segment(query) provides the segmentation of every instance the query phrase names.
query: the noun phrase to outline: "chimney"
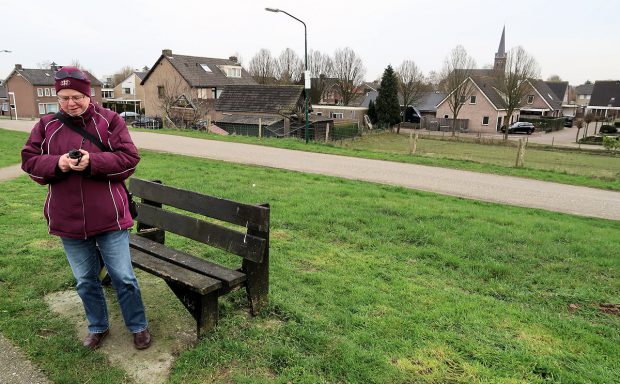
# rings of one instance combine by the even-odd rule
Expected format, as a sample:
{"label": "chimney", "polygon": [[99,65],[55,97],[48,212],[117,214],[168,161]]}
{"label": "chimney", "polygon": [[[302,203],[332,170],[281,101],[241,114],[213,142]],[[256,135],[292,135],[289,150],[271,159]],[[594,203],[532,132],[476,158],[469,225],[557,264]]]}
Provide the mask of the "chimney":
{"label": "chimney", "polygon": [[238,57],[236,56],[231,56],[230,55],[229,60],[235,63],[238,63]]}
{"label": "chimney", "polygon": [[50,68],[53,71],[58,71],[58,67],[56,63],[54,62],[52,62]]}
{"label": "chimney", "polygon": [[167,56],[172,56],[172,50],[168,49],[163,49],[162,51],[162,55]]}
{"label": "chimney", "polygon": [[15,69],[18,70],[22,70],[22,65],[20,64],[15,64]]}

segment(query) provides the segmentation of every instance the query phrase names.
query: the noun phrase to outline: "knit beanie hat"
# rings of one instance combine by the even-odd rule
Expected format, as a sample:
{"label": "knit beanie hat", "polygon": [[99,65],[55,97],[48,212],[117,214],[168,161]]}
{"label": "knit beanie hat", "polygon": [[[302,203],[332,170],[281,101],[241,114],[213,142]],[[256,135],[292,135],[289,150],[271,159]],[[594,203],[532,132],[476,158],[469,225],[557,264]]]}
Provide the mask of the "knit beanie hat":
{"label": "knit beanie hat", "polygon": [[57,92],[63,89],[73,89],[89,97],[91,96],[91,83],[87,74],[76,67],[65,66],[54,74],[56,92]]}

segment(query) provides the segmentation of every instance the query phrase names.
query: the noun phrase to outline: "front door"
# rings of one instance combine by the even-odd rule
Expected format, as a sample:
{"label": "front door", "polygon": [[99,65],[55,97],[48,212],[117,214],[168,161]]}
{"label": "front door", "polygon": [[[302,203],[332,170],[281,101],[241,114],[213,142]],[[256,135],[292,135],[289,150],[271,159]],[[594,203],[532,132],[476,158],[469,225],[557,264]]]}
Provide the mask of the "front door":
{"label": "front door", "polygon": [[502,122],[502,117],[500,116],[498,116],[497,120],[497,124],[496,131],[500,131],[501,130]]}

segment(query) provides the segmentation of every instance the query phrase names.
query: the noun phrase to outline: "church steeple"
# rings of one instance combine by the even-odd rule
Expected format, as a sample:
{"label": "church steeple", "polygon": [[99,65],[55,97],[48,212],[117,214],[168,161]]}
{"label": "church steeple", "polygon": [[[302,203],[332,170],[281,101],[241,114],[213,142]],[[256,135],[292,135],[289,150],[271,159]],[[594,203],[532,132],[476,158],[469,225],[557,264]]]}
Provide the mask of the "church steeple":
{"label": "church steeple", "polygon": [[498,49],[498,52],[495,53],[495,56],[494,69],[504,71],[506,63],[507,55],[505,51],[505,26],[504,26],[501,37]]}

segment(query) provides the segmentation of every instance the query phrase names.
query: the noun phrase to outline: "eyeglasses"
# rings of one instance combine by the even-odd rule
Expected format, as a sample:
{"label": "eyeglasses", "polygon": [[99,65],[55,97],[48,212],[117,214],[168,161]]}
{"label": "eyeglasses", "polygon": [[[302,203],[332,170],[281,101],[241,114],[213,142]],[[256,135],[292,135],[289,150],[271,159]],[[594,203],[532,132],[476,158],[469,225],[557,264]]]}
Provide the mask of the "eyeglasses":
{"label": "eyeglasses", "polygon": [[77,103],[78,102],[82,101],[86,96],[84,95],[77,95],[73,96],[58,96],[58,98],[59,102],[64,103],[66,103],[70,101],[68,100],[72,100]]}
{"label": "eyeglasses", "polygon": [[68,78],[72,78],[82,80],[88,80],[85,75],[82,71],[78,71],[68,72],[64,70],[60,70],[62,71],[57,71],[54,75],[54,79],[57,80],[62,80]]}

